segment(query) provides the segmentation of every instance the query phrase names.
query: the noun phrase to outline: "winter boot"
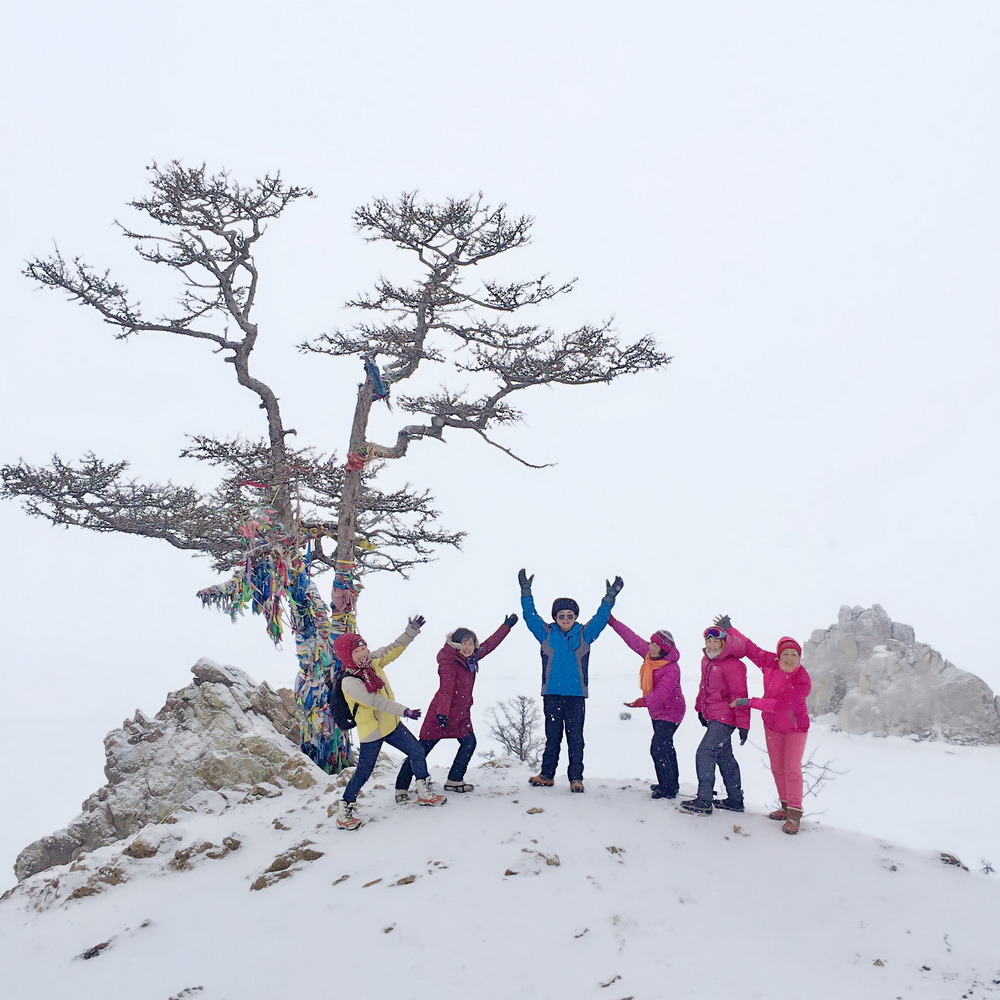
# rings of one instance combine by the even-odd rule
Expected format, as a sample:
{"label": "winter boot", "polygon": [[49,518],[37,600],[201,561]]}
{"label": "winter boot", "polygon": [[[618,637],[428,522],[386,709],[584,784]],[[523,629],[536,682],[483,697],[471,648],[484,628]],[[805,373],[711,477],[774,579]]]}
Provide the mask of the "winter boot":
{"label": "winter boot", "polygon": [[341,799],[338,803],[336,824],[339,830],[356,830],[362,826],[362,821],[356,816],[356,803]]}
{"label": "winter boot", "polygon": [[408,802],[410,798],[409,791],[406,789],[395,789],[395,802],[398,804],[402,804]]}
{"label": "winter boot", "polygon": [[654,799],[662,799],[660,798],[672,799],[676,797],[677,792],[671,793],[663,789],[662,785],[655,784],[650,786],[651,798]]}
{"label": "winter boot", "polygon": [[726,799],[716,799],[713,803],[714,808],[736,812],[744,812],[744,805],[742,801],[727,797]]}
{"label": "winter boot", "polygon": [[787,810],[787,818],[782,827],[783,832],[787,834],[794,835],[799,832],[802,815],[802,810],[789,807]]}
{"label": "winter boot", "polygon": [[448,799],[435,791],[432,784],[429,779],[416,779],[417,799],[417,804],[421,806],[437,806],[445,804]]}
{"label": "winter boot", "polygon": [[468,793],[474,791],[475,786],[464,781],[465,780],[455,781],[447,780],[444,785],[445,791],[457,793]]}
{"label": "winter boot", "polygon": [[781,800],[779,809],[775,810],[768,815],[767,819],[778,821],[783,821],[787,819],[787,801]]}
{"label": "winter boot", "polygon": [[585,788],[582,780],[571,780],[569,784],[571,792],[576,793],[585,793]]}
{"label": "winter boot", "polygon": [[683,812],[698,815],[712,815],[713,807],[711,802],[695,798],[695,799],[683,801],[678,806],[679,810]]}
{"label": "winter boot", "polygon": [[533,786],[540,787],[552,787],[554,784],[554,779],[546,777],[540,774],[528,778],[528,783]]}

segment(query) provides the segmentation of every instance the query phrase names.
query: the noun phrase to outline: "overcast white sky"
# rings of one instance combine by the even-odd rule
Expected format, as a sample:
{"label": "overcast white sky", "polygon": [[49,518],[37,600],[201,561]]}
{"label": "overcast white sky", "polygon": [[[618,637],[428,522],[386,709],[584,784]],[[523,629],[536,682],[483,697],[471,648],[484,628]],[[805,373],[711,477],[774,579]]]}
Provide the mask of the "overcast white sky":
{"label": "overcast white sky", "polygon": [[[981,631],[997,612],[1000,398],[997,323],[999,6],[991,2],[712,3],[288,3],[97,3],[16,4],[4,22],[2,178],[7,195],[0,266],[2,462],[97,454],[132,459],[139,478],[203,481],[205,473],[176,457],[189,433],[260,435],[261,411],[204,345],[151,337],[120,344],[96,318],[18,276],[27,257],[59,248],[113,269],[154,310],[175,288],[132,255],[112,220],[135,222],[124,202],[146,193],[145,165],[174,158],[228,168],[244,179],[275,169],[319,195],[276,222],[260,247],[259,365],[304,443],[343,453],[357,371],[331,359],[298,357],[293,344],[352,320],[341,306],[394,261],[352,233],[350,210],[371,198],[416,189],[431,199],[477,192],[536,218],[535,241],[508,273],[579,279],[578,289],[545,317],[559,327],[612,316],[626,338],[654,332],[673,365],[610,388],[545,392],[523,400],[528,422],[503,440],[551,469],[534,473],[475,441],[424,442],[394,475],[434,489],[445,526],[469,530],[467,546],[403,581],[370,578],[360,622],[375,642],[396,634],[407,615],[422,610],[436,638],[461,623],[485,631],[517,604],[516,569],[530,568],[541,608],[565,592],[595,607],[608,575],[626,579],[617,613],[637,630],[672,629],[691,680],[703,625],[723,610],[762,645],[829,625],[842,604],[879,604],[950,659],[1000,688],[1000,664],[982,659]],[[258,619],[234,626],[197,603],[193,591],[217,579],[206,563],[152,541],[60,531],[3,505],[6,698],[0,719],[40,740],[39,779],[58,783],[67,752],[97,761],[78,797],[100,784],[100,736],[138,706],[153,712],[201,654],[240,666],[259,679],[291,684],[294,651],[272,651]],[[89,734],[67,751],[57,720],[78,712],[94,719]],[[536,690],[536,653],[523,630],[510,648],[523,650],[526,693]],[[396,415],[380,414],[377,437],[394,439]]]}

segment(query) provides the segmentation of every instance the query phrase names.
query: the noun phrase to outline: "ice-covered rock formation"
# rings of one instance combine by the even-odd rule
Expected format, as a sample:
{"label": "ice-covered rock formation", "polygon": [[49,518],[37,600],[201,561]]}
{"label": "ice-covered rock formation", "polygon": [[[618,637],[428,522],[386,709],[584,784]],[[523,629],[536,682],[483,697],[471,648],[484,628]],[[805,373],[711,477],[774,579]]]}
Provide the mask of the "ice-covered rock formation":
{"label": "ice-covered rock formation", "polygon": [[956,667],[930,646],[916,641],[913,627],[893,622],[879,604],[868,608],[841,606],[837,622],[824,630],[815,630],[803,649],[803,661],[812,676],[813,688],[807,705],[813,717],[834,713],[837,727],[845,732],[880,735],[910,735],[968,744],[1000,744],[1000,701],[982,679]]}
{"label": "ice-covered rock formation", "polygon": [[194,683],[169,695],[163,707],[151,719],[140,711],[105,737],[105,774],[109,782],[83,802],[82,811],[66,828],[37,841],[20,852],[14,867],[19,880],[131,835],[149,823],[162,822],[195,796],[225,788],[245,792],[264,783],[282,782],[305,788],[326,776],[298,750],[298,732],[291,692],[276,692],[265,683],[258,686],[241,670],[202,659],[192,669]]}

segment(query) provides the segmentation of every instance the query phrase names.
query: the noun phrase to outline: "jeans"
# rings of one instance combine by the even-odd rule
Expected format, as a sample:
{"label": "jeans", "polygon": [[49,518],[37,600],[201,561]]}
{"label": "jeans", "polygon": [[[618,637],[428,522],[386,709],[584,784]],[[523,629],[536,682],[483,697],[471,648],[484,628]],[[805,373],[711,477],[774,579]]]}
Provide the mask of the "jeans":
{"label": "jeans", "polygon": [[711,803],[715,780],[715,770],[717,765],[722,777],[728,797],[734,804],[743,804],[740,769],[733,752],[731,738],[737,727],[713,720],[709,724],[696,753],[696,773],[698,781],[698,800],[704,803]]}
{"label": "jeans", "polygon": [[371,775],[383,743],[390,745],[406,754],[414,773],[418,779],[427,779],[428,773],[424,748],[419,741],[401,722],[386,738],[361,743],[358,761],[354,774],[346,786],[343,797],[346,802],[355,802],[359,792]]}
{"label": "jeans", "polygon": [[[466,771],[477,745],[476,735],[471,731],[459,740],[459,746],[448,776],[448,782],[464,782]],[[410,787],[413,771],[408,757],[401,767],[396,779],[395,786],[397,790],[405,790]],[[420,744],[426,755],[441,741],[437,739],[420,740]]]}
{"label": "jeans", "polygon": [[679,773],[676,752],[672,740],[679,723],[656,719],[652,719],[653,733],[650,745],[650,753],[653,761],[657,782],[662,794],[673,797],[678,793],[679,783]]}
{"label": "jeans", "polygon": [[568,777],[570,781],[583,780],[584,725],[586,702],[582,696],[562,695],[544,695],[543,699],[545,742],[540,774],[550,780],[554,778],[559,759],[562,738],[565,731],[568,753]]}
{"label": "jeans", "polygon": [[803,793],[802,759],[807,738],[807,732],[778,733],[765,727],[765,735],[770,764],[780,800],[787,803],[789,808],[801,809]]}

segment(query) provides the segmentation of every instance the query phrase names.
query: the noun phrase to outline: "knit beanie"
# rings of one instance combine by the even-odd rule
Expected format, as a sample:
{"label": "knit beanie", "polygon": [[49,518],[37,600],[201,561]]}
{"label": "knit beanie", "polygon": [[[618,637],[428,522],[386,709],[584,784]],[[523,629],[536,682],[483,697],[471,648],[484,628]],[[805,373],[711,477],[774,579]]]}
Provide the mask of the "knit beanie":
{"label": "knit beanie", "polygon": [[477,635],[472,630],[464,627],[460,627],[455,630],[449,638],[452,643],[459,644],[466,640],[471,638],[476,645],[478,645]]}
{"label": "knit beanie", "polygon": [[649,640],[659,646],[661,650],[665,652],[675,645],[672,635],[668,630],[665,629],[656,631]]}
{"label": "knit beanie", "polygon": [[349,667],[354,666],[353,651],[360,646],[364,645],[364,641],[360,635],[355,633],[344,633],[336,638],[333,643],[333,650],[335,655],[343,667]]}
{"label": "knit beanie", "polygon": [[800,644],[793,638],[785,636],[778,640],[777,649],[777,654],[780,656],[785,649],[793,649],[801,656],[802,650]]}
{"label": "knit beanie", "polygon": [[579,606],[577,602],[570,598],[566,598],[562,597],[555,600],[552,606],[552,617],[555,618],[559,611],[568,610],[573,612],[575,616],[579,617]]}

